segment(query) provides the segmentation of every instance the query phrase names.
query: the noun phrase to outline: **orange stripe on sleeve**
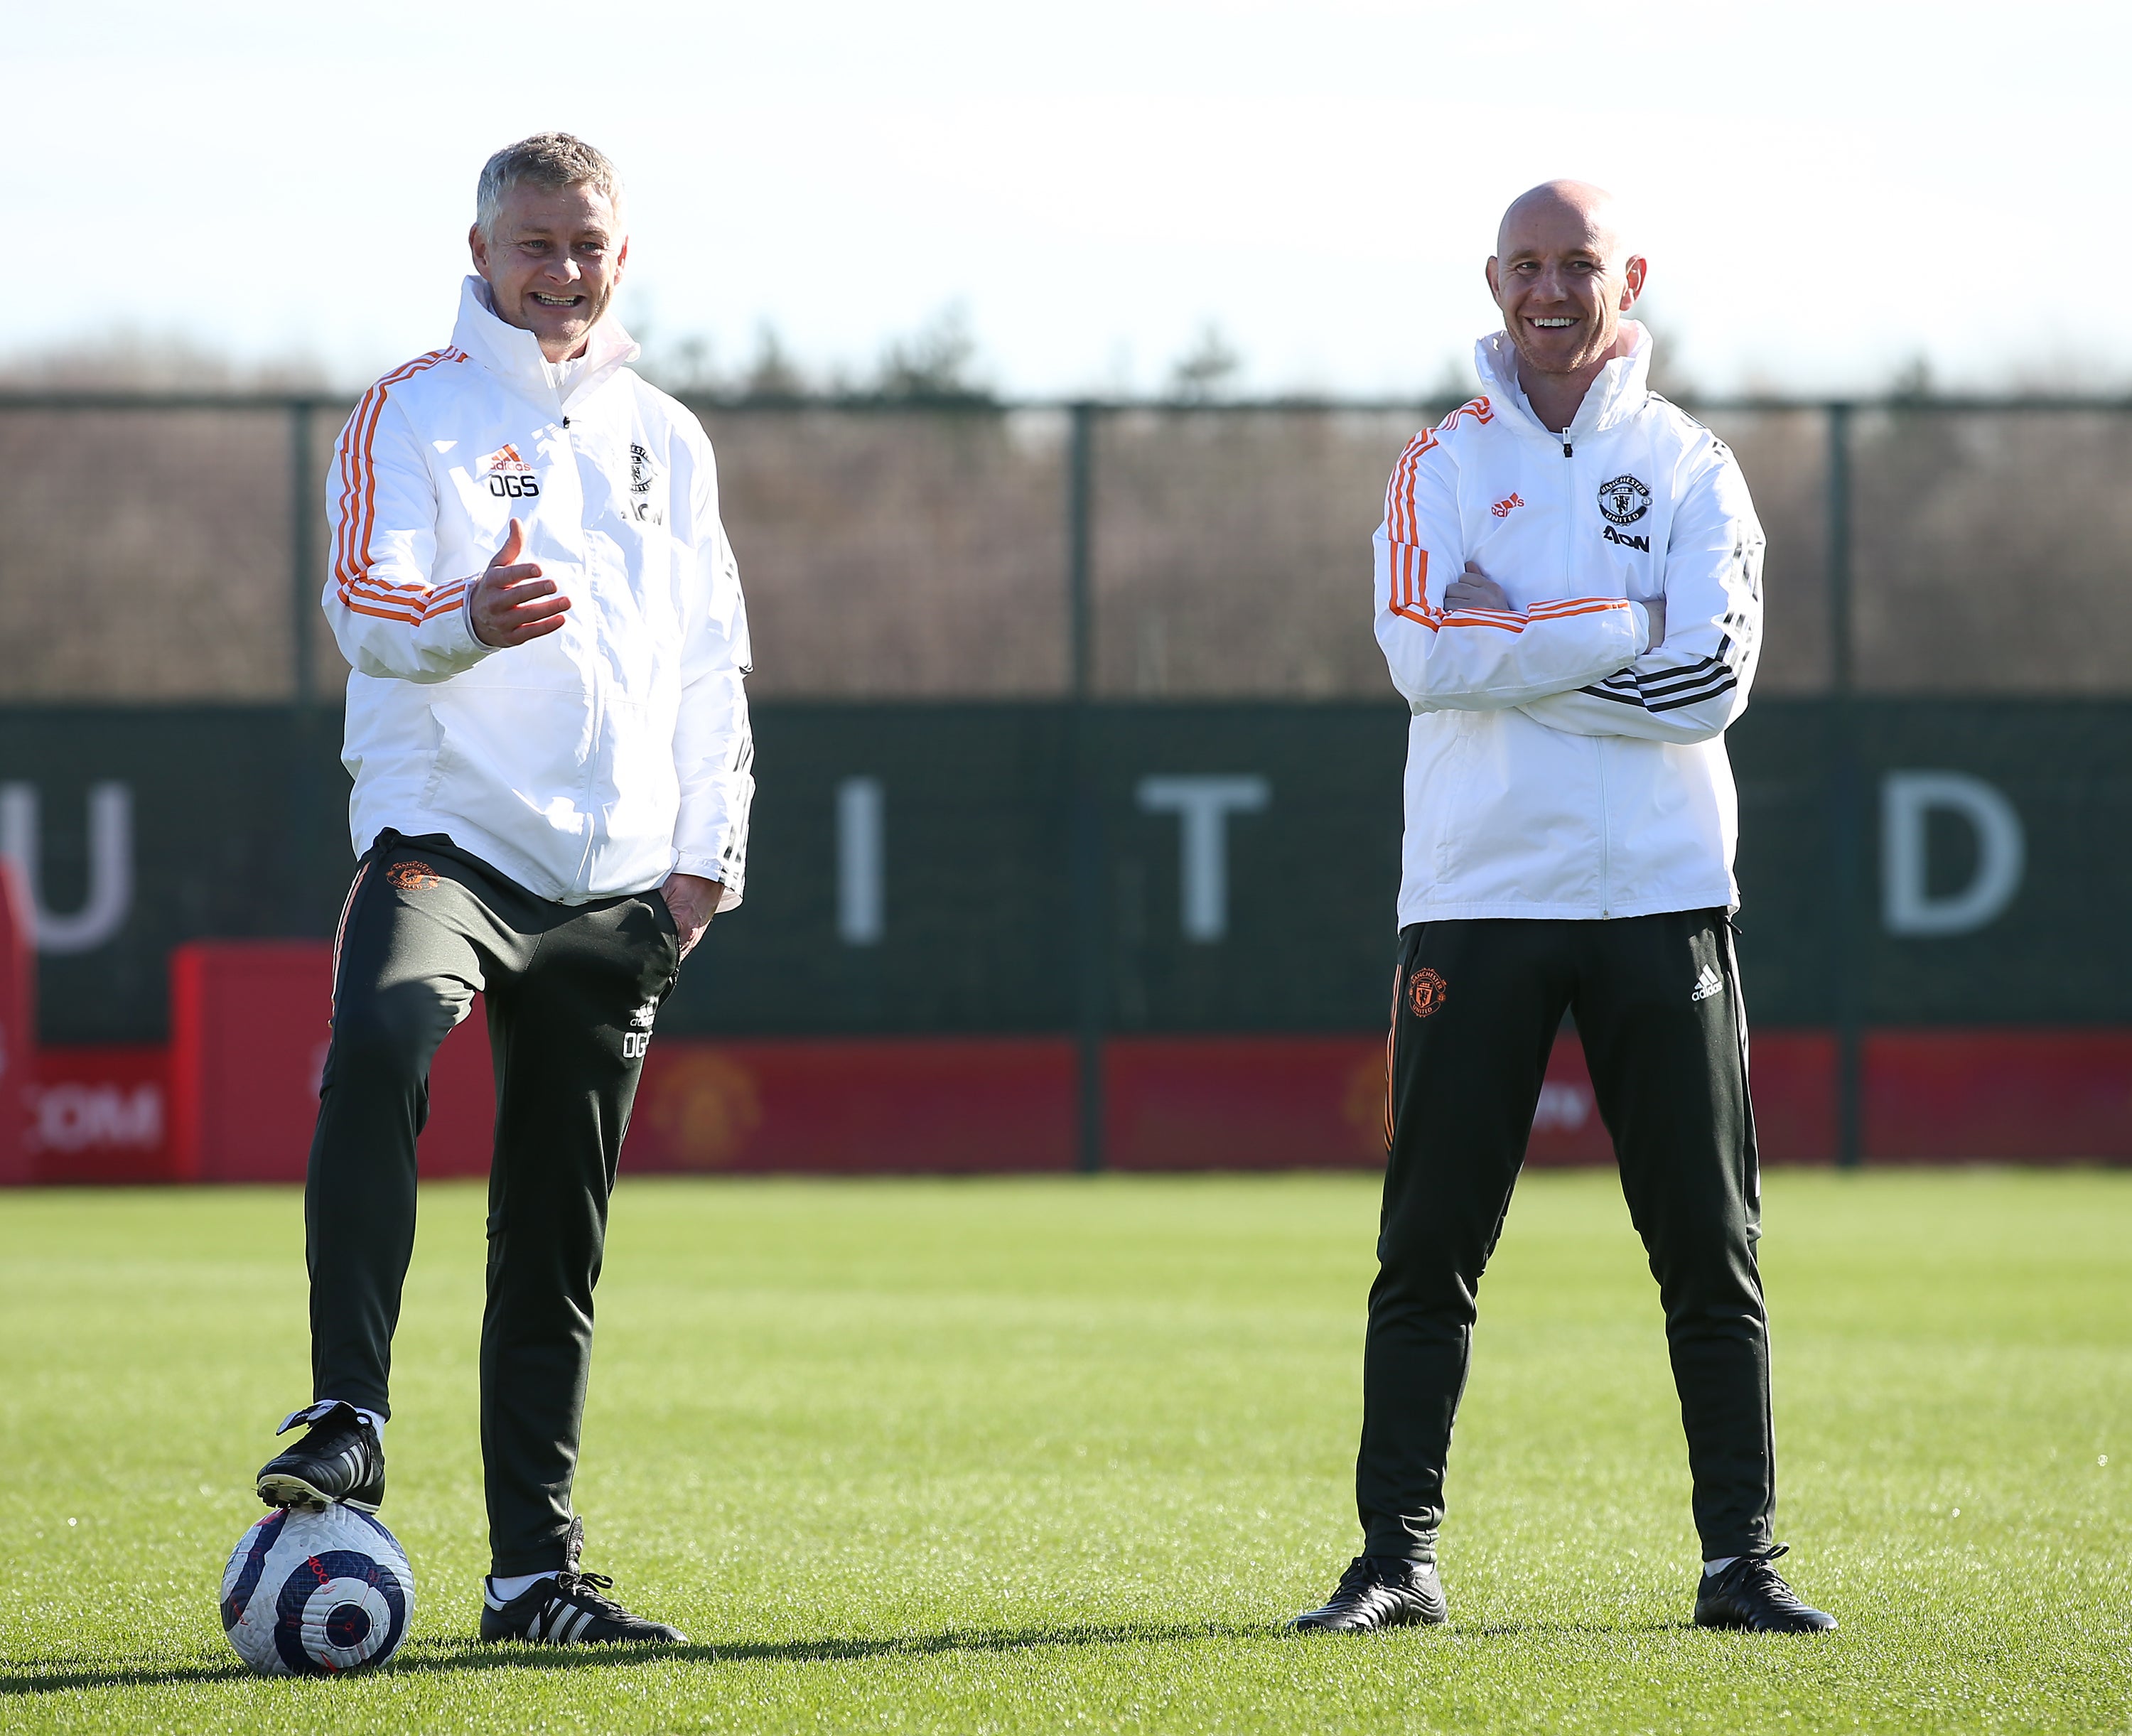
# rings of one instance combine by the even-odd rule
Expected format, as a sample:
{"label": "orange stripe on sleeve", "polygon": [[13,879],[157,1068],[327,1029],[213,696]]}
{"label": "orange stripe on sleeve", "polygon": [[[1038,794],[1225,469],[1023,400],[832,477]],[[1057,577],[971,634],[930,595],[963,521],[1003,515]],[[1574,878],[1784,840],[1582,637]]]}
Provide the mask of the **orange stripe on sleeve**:
{"label": "orange stripe on sleeve", "polygon": [[1385,533],[1389,545],[1389,608],[1391,613],[1437,631],[1445,627],[1491,628],[1518,635],[1534,623],[1628,607],[1625,599],[1599,597],[1545,599],[1520,611],[1465,608],[1448,612],[1429,604],[1426,591],[1429,551],[1419,544],[1414,494],[1419,461],[1466,417],[1484,424],[1494,420],[1491,403],[1484,395],[1460,405],[1433,428],[1423,429],[1409,442],[1396,463],[1386,491]]}
{"label": "orange stripe on sleeve", "polygon": [[1626,611],[1628,605],[1625,600],[1605,598],[1573,598],[1551,601],[1534,605],[1525,613],[1531,620],[1558,619],[1614,610]]}
{"label": "orange stripe on sleeve", "polygon": [[340,486],[340,511],[333,556],[333,572],[339,600],[353,612],[416,626],[455,605],[463,594],[464,579],[440,588],[381,579],[372,576],[370,548],[376,526],[377,495],[374,443],[391,388],[442,363],[462,359],[462,352],[448,348],[419,357],[381,379],[366,393],[344,429],[337,455]]}
{"label": "orange stripe on sleeve", "polygon": [[382,379],[366,396],[350,426],[357,437],[349,443],[351,463],[343,501],[343,524],[346,537],[340,568],[344,580],[362,577],[369,564],[368,549],[375,521],[374,439],[391,388],[441,361],[443,352],[417,358]]}

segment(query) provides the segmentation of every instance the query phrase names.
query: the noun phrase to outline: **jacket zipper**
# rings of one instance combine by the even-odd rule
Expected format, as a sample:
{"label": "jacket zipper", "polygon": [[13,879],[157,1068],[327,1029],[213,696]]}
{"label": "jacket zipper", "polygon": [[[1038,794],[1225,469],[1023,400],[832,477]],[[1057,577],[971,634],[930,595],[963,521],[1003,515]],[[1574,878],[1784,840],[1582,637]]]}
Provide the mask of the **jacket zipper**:
{"label": "jacket zipper", "polygon": [[[1594,736],[1593,741],[1599,796],[1597,819],[1601,851],[1601,918],[1606,920],[1611,914],[1611,831],[1606,784],[1606,743],[1603,737]],[[1564,428],[1560,436],[1564,460],[1574,460],[1571,428]],[[1564,571],[1573,571],[1573,556],[1566,546],[1565,555],[1570,557]],[[1568,516],[1564,515],[1565,542],[1568,535]]]}
{"label": "jacket zipper", "polygon": [[[595,605],[587,611],[589,645],[592,752],[588,761],[583,798],[588,814],[597,812],[594,799],[600,774],[600,749],[604,727],[604,649],[601,642],[601,612],[593,595],[592,549],[588,543],[583,586],[588,603]],[[598,826],[596,819],[589,830],[581,858],[577,892],[580,897],[588,895],[593,870]],[[579,479],[579,496],[581,512],[585,490],[584,471],[578,442],[564,419],[564,435]]]}

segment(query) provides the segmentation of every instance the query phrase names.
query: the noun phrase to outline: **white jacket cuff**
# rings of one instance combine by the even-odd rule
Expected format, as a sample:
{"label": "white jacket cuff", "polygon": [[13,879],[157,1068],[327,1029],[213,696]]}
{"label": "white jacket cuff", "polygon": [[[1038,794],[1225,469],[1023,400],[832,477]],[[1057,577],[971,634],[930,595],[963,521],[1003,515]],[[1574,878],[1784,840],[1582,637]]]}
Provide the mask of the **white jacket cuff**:
{"label": "white jacket cuff", "polygon": [[721,913],[742,903],[743,875],[732,865],[721,862],[716,856],[700,856],[683,852],[677,855],[672,871],[692,875],[722,884],[723,891],[717,909]]}
{"label": "white jacket cuff", "polygon": [[480,581],[477,578],[469,582],[457,616],[471,659],[469,664],[504,647],[492,646],[480,640],[474,629],[472,616],[473,599]]}

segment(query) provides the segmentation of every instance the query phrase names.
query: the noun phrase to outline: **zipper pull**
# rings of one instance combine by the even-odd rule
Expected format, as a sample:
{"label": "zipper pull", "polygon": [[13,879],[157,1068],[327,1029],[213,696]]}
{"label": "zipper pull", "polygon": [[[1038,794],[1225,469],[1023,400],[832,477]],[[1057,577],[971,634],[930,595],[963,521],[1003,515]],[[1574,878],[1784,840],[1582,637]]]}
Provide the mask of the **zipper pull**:
{"label": "zipper pull", "polygon": [[1573,448],[1571,439],[1571,430],[1565,428],[1561,435],[1563,455],[1566,459],[1573,458]]}

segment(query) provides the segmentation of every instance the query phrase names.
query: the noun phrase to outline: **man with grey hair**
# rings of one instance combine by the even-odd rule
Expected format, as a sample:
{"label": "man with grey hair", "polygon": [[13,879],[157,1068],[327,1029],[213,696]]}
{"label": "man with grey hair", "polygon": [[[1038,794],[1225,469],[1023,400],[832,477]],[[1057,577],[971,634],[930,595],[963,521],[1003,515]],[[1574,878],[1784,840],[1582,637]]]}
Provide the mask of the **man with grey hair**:
{"label": "man with grey hair", "polygon": [[1486,275],[1504,325],[1477,347],[1486,392],[1410,441],[1393,472],[1376,543],[1376,634],[1410,716],[1387,1122],[1389,1158],[1368,1318],[1357,1491],[1364,1544],[1324,1605],[1296,1619],[1303,1631],[1362,1631],[1448,1619],[1436,1558],[1452,1424],[1466,1380],[1478,1284],[1503,1225],[1558,1029],[1573,1013],[1631,1211],[1659,1287],[1704,1560],[1693,1612],[1697,1624],[1797,1633],[1834,1628],[1778,1575],[1766,1317],[1756,1259],[1760,1201],[1743,1009],[1730,923],[1736,804],[1721,733],[1745,707],[1760,644],[1762,535],[1736,461],[1714,434],[1648,390],[1649,334],[1626,319],[1647,276],[1601,189],[1559,180],[1529,190],[1508,209]]}
{"label": "man with grey hair", "polygon": [[327,482],[332,563],[323,604],[349,664],[345,751],[358,870],[336,933],[331,1031],[305,1196],[314,1393],[282,1426],[309,1431],[258,1473],[258,1494],[270,1505],[380,1504],[391,1346],[415,1230],[416,1158],[431,1057],[483,995],[497,1087],[479,1401],[492,1571],[485,1580],[482,1637],[551,1643],[679,1642],[675,1628],[631,1614],[580,1562],[583,1526],[570,1507],[604,1230],[622,1136],[658,1010],[715,912],[740,902],[751,793],[746,610],[719,515],[713,456],[694,416],[629,370],[639,351],[609,314],[629,257],[619,179],[604,156],[569,134],[542,133],[498,152],[483,170],[454,341],[388,373],[366,394],[342,434]]}

